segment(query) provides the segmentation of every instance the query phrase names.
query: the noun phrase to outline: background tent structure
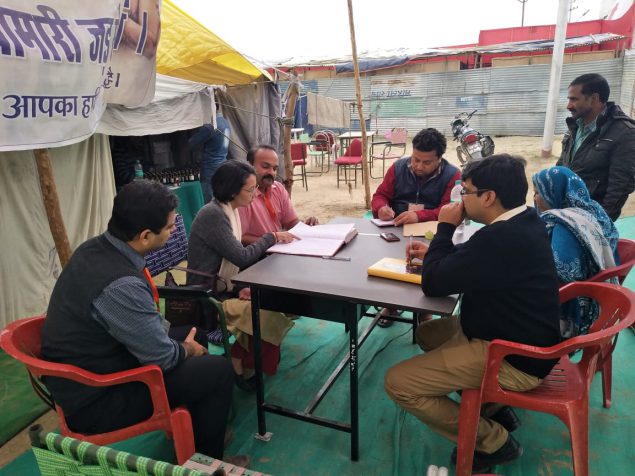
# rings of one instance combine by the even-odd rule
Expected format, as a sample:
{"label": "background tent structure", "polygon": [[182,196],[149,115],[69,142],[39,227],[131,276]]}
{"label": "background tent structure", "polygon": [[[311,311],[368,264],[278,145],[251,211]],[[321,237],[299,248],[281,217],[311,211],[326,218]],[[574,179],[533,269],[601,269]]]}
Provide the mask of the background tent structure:
{"label": "background tent structure", "polygon": [[[0,241],[2,252],[0,258],[0,328],[17,319],[45,311],[50,293],[61,268],[43,204],[33,152],[27,151],[0,152]],[[260,78],[267,81],[262,71],[219,38],[168,1],[164,0],[162,12],[162,35],[158,50],[157,71],[205,84],[197,85],[167,78],[160,80],[153,102],[146,107],[152,110],[166,110],[165,104],[178,105],[184,111],[184,105],[198,104],[196,114],[184,114],[172,118],[169,128],[173,131],[197,127],[205,122],[205,100],[209,108],[207,118],[211,117],[211,106],[208,85],[263,87],[263,84],[246,86]],[[75,248],[88,238],[99,234],[106,228],[115,192],[111,155],[107,135],[97,133],[83,142],[49,150],[63,218],[71,248]],[[132,116],[143,117],[144,111],[109,105],[109,110],[104,119],[104,132],[113,133],[117,127],[117,113],[124,114],[130,122]]]}

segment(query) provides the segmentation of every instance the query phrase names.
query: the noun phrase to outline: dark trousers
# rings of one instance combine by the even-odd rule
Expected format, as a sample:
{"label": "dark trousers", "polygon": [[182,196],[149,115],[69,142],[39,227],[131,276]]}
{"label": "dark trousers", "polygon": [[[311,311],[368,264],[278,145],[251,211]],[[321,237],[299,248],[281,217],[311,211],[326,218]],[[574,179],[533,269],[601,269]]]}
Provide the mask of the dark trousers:
{"label": "dark trousers", "polygon": [[[191,414],[193,425],[196,451],[218,459],[222,458],[225,429],[232,398],[233,382],[233,370],[231,364],[225,357],[209,355],[187,358],[172,370],[164,374],[164,379],[167,395],[171,406],[185,405]],[[68,425],[75,431],[90,434],[107,432],[126,427],[144,420],[150,417],[153,409],[148,388],[143,383],[132,383],[108,388],[108,392],[93,403],[67,418]]]}

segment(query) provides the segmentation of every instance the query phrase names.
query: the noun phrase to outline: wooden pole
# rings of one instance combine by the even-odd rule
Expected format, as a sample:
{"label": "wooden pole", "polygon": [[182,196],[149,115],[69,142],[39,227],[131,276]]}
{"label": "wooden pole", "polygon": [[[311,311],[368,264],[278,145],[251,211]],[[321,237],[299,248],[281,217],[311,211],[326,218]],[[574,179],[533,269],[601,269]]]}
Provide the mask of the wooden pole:
{"label": "wooden pole", "polygon": [[[293,122],[289,125],[285,124],[283,130],[283,145],[285,176],[284,185],[290,197],[292,193],[293,179],[293,172],[294,168],[291,156],[290,148],[291,134],[291,129],[293,126]],[[293,78],[289,85],[287,96],[287,101],[285,111],[285,118],[294,117],[295,111],[295,107],[297,100],[299,91],[297,78]]]}
{"label": "wooden pole", "polygon": [[68,261],[72,253],[65,228],[62,216],[52,168],[50,156],[47,149],[36,149],[34,151],[43,201],[47,215],[49,226],[60,261],[62,268]]}
{"label": "wooden pole", "polygon": [[368,210],[371,206],[370,195],[370,178],[368,160],[368,153],[366,127],[364,119],[359,68],[356,45],[353,11],[352,0],[347,0],[348,4],[349,21],[354,71],[357,105],[362,136],[362,174],[365,190],[365,205]]}

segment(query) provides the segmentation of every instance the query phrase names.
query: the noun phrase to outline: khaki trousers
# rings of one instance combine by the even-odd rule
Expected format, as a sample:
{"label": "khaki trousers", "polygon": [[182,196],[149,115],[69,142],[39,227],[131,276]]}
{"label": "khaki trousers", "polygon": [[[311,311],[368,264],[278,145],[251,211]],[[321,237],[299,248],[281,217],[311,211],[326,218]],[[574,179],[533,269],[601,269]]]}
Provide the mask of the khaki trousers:
{"label": "khaki trousers", "polygon": [[[393,401],[443,436],[455,442],[458,438],[459,404],[448,397],[451,392],[466,389],[480,387],[484,372],[489,341],[474,339],[470,340],[463,334],[458,318],[452,316],[425,322],[418,327],[416,333],[417,342],[425,353],[402,362],[390,368],[386,374],[384,384],[386,392]],[[487,404],[482,408],[477,435],[476,450],[485,453],[492,453],[501,448],[508,438],[508,432],[499,424],[488,418],[499,409],[501,405]],[[534,388],[540,384],[541,379],[516,369],[503,360],[499,375],[499,384],[506,389],[516,391],[527,391]]]}

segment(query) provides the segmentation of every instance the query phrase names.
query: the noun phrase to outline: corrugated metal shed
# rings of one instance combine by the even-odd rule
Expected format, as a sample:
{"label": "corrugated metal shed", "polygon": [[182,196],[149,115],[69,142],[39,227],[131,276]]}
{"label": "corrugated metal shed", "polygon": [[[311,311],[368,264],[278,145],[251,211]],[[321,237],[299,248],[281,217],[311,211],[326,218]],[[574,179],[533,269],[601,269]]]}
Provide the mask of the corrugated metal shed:
{"label": "corrugated metal shed", "polygon": [[[361,78],[362,92],[366,114],[371,116],[371,128],[380,132],[396,127],[406,127],[411,134],[425,127],[435,127],[445,134],[450,135],[450,123],[456,113],[478,109],[471,121],[471,125],[484,133],[492,135],[542,135],[549,83],[550,65],[528,65],[434,73],[387,75]],[[631,112],[635,87],[635,53],[630,52],[623,58],[563,65],[556,129],[557,134],[564,133],[568,85],[576,77],[582,74],[595,72],[604,75],[611,86],[611,98],[624,106],[627,113]],[[353,77],[308,80],[302,83],[305,90],[347,101],[355,101],[354,81]]]}
{"label": "corrugated metal shed", "polygon": [[[619,103],[625,113],[632,117],[635,112],[635,50],[629,50],[625,53],[621,83],[621,93],[619,97]],[[617,96],[612,91],[611,96],[614,101]]]}
{"label": "corrugated metal shed", "polygon": [[[482,46],[473,45],[449,48],[402,48],[385,50],[361,51],[358,56],[360,71],[369,71],[375,69],[380,69],[404,63],[409,60],[442,56],[477,54],[521,53],[552,50],[554,45],[554,40],[529,40]],[[276,65],[278,67],[317,66],[335,66],[338,73],[353,72],[352,57],[348,55],[337,58],[307,58],[297,57],[289,59]],[[606,32],[573,37],[565,38],[565,49],[591,45],[595,45],[626,38],[622,35]]]}

